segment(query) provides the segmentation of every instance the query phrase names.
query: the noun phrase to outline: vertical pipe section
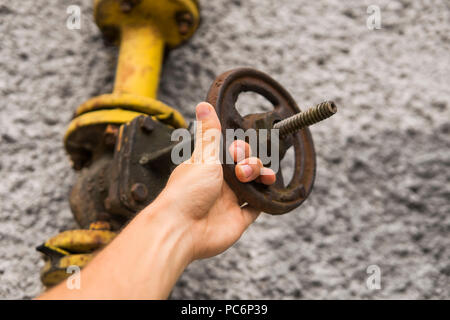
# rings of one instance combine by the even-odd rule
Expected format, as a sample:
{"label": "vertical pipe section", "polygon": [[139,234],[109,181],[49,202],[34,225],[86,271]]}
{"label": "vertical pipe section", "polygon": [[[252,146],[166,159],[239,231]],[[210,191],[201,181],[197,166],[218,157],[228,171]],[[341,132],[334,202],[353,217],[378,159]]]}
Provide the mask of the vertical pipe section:
{"label": "vertical pipe section", "polygon": [[156,28],[149,24],[136,25],[131,24],[122,26],[121,31],[121,42],[114,89],[114,93],[124,93],[144,96],[152,98],[156,98],[159,84],[159,79],[163,57],[164,43],[163,38]]}

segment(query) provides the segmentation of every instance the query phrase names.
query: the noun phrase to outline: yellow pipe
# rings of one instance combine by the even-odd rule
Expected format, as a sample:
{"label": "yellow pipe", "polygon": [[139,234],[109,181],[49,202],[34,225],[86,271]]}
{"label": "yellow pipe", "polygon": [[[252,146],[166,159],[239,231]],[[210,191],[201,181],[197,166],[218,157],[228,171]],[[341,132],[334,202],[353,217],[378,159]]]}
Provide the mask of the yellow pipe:
{"label": "yellow pipe", "polygon": [[[95,0],[94,7],[94,14],[96,23],[109,39],[119,42],[120,46],[113,93],[99,96],[91,99],[80,106],[65,135],[65,146],[72,159],[76,159],[80,150],[85,149],[90,152],[96,147],[90,144],[91,137],[82,133],[84,126],[111,124],[121,124],[129,122],[131,113],[125,111],[135,111],[135,117],[143,113],[154,117],[158,120],[175,128],[186,127],[186,123],[181,113],[157,100],[157,94],[165,47],[174,48],[190,38],[198,27],[199,23],[199,12],[196,0],[151,0],[129,1],[107,0]],[[123,110],[111,110],[117,108]]]}
{"label": "yellow pipe", "polygon": [[119,55],[114,89],[114,93],[120,93],[133,94],[152,98],[156,98],[158,89],[160,73],[162,64],[164,47],[164,41],[162,36],[158,30],[150,23],[142,23],[140,24],[129,24],[121,26],[121,38]]}

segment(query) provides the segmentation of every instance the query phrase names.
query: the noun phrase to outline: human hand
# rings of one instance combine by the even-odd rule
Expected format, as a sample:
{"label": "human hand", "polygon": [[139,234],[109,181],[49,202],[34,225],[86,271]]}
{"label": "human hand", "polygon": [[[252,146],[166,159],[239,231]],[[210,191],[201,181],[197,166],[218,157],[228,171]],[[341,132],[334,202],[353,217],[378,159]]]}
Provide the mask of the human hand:
{"label": "human hand", "polygon": [[[203,102],[198,105],[196,109],[197,121],[202,125],[197,125],[196,136],[196,144],[191,159],[181,164],[173,171],[165,188],[157,201],[163,201],[171,208],[166,211],[174,218],[179,220],[187,229],[188,239],[192,253],[190,260],[205,258],[216,255],[224,251],[237,241],[250,224],[258,217],[259,212],[251,207],[241,207],[236,196],[223,178],[222,166],[219,161],[219,153],[221,125],[214,109],[210,104]],[[250,145],[241,140],[236,140],[230,146],[229,151],[234,161],[237,162],[235,174],[241,182],[255,181],[269,185],[275,182],[275,174],[270,168],[264,168],[260,160],[251,156]]]}
{"label": "human hand", "polygon": [[[38,299],[162,299],[167,297],[176,281],[188,264],[194,260],[214,256],[229,248],[258,216],[259,212],[250,207],[241,207],[236,196],[223,179],[222,165],[218,162],[220,129],[220,123],[213,107],[206,103],[200,103],[197,107],[197,119],[201,124],[196,133],[196,145],[191,159],[177,167],[173,172],[166,186],[157,199],[136,216],[105,249],[100,252],[81,272],[83,286],[78,290],[69,290],[64,283],[41,295]],[[264,168],[258,159],[250,157],[251,153],[250,146],[243,141],[235,141],[230,147],[230,152],[237,164],[236,175],[240,181],[245,182],[256,180],[265,184],[275,183],[275,173],[270,169]],[[213,135],[218,139],[211,139]]]}

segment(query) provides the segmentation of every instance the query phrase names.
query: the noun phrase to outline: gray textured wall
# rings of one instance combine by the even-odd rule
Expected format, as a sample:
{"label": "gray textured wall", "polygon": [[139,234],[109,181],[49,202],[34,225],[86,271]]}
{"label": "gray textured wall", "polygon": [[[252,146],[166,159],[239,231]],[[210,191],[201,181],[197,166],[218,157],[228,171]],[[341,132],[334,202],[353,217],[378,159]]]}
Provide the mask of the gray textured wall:
{"label": "gray textured wall", "polygon": [[[181,278],[171,296],[176,298],[450,298],[450,207],[449,203],[450,157],[450,111],[450,9],[448,1],[381,1],[220,0],[202,1],[202,26],[192,41],[171,53],[164,66],[160,91],[161,100],[179,109],[189,120],[193,120],[195,104],[203,99],[215,76],[231,68],[248,66],[263,70],[281,82],[303,107],[333,98],[340,108],[336,117],[312,128],[318,156],[318,170],[315,188],[307,202],[294,212],[281,217],[261,216],[236,245],[220,256],[191,264]],[[91,0],[0,1],[0,298],[30,298],[40,293],[39,272],[42,262],[34,247],[61,230],[75,227],[68,204],[68,193],[75,177],[64,152],[62,138],[74,109],[90,97],[112,90],[117,49],[105,47],[93,22]],[[65,27],[66,9],[69,4],[80,4],[83,13],[82,30],[71,31]],[[381,268],[382,290],[371,291],[366,288],[366,268],[373,263]],[[383,29],[371,31],[366,27],[367,6],[372,4],[381,7]],[[242,112],[256,110],[256,100],[246,97],[239,102]]]}

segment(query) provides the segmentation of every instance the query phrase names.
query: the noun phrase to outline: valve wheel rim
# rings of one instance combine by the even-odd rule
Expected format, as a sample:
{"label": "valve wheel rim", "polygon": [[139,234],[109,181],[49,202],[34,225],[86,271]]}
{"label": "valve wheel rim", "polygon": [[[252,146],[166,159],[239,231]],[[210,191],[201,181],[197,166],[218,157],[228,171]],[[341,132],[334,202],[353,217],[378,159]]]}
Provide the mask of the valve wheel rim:
{"label": "valve wheel rim", "polygon": [[[223,171],[225,180],[233,190],[241,203],[247,202],[250,206],[267,213],[277,215],[286,213],[300,206],[310,194],[315,180],[316,158],[312,137],[309,128],[305,128],[292,135],[292,144],[295,156],[294,167],[294,173],[290,182],[286,187],[284,185],[281,166],[277,173],[277,182],[269,187],[257,182],[243,183],[235,177],[235,164],[223,163]],[[243,92],[254,92],[263,96],[275,106],[273,111],[279,119],[284,119],[301,111],[290,94],[276,81],[265,73],[249,68],[237,68],[224,73],[216,78],[207,94],[207,101],[214,106],[222,126],[222,136],[226,136],[226,129],[242,129],[247,130],[249,127],[244,118],[240,115],[235,106],[239,94]],[[222,151],[225,156],[227,150],[227,146],[224,142]]]}

